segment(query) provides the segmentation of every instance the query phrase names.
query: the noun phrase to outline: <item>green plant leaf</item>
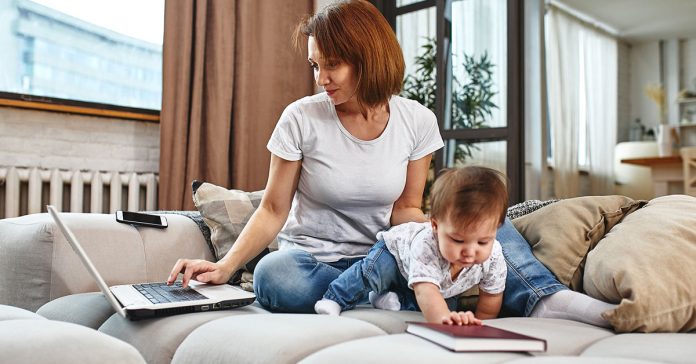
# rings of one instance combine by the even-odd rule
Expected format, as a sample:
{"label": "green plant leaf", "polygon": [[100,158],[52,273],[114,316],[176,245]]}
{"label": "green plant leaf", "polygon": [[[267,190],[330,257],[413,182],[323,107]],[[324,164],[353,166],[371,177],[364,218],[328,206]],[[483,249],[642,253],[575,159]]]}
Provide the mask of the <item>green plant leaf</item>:
{"label": "green plant leaf", "polygon": [[[499,108],[491,99],[498,93],[493,88],[493,81],[492,77],[494,65],[485,51],[480,57],[463,54],[463,61],[461,65],[465,71],[464,83],[453,76],[452,82],[451,119],[453,129],[474,128],[483,128],[488,127],[486,123],[492,116],[493,109]],[[426,42],[422,45],[420,54],[415,57],[415,74],[406,75],[403,83],[402,96],[416,101],[435,112],[436,77],[436,42],[434,38],[426,38]],[[472,143],[459,143],[454,153],[455,165],[462,164],[472,157],[472,152],[479,149]],[[427,181],[424,196],[424,210],[427,210],[429,193],[435,173],[433,173],[434,163],[431,163],[431,172]]]}

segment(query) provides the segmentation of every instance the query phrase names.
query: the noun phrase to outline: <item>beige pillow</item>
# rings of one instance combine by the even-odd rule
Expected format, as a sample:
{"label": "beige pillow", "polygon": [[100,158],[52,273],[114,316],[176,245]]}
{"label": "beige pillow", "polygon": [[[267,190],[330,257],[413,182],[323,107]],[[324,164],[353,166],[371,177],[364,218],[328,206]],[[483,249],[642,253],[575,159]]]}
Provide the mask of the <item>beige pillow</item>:
{"label": "beige pillow", "polygon": [[577,291],[582,291],[583,287],[582,279],[586,255],[608,231],[628,214],[634,211],[646,203],[645,201],[636,201],[628,197],[615,195],[616,196],[587,196],[561,200],[522,217],[513,220],[514,225],[530,244],[534,254],[557,278],[562,283]]}
{"label": "beige pillow", "polygon": [[588,256],[584,277],[584,288],[589,295],[608,302],[620,303],[617,309],[607,312],[603,315],[613,326],[617,332],[684,332],[696,329],[696,239],[696,197],[681,195],[671,195],[653,199],[643,208],[626,217],[622,222],[614,227]]}
{"label": "beige pillow", "polygon": [[[244,227],[260,203],[264,191],[247,192],[239,190],[230,190],[205,182],[193,181],[193,200],[203,219],[211,231],[211,240],[216,260],[222,259],[235,243]],[[256,262],[268,251],[266,251],[245,265],[245,270],[252,272]],[[278,246],[274,241],[272,245]]]}

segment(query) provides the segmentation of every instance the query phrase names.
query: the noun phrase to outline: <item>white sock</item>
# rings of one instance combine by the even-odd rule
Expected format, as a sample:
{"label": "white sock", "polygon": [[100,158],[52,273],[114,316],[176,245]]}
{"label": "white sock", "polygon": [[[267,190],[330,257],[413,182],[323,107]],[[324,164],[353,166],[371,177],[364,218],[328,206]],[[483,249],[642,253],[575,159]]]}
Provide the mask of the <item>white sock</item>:
{"label": "white sock", "polygon": [[372,291],[371,291],[368,296],[371,304],[376,308],[386,310],[394,311],[398,311],[402,308],[398,297],[395,292],[387,292],[379,295]]}
{"label": "white sock", "polygon": [[340,316],[341,308],[338,303],[332,300],[327,299],[323,299],[316,302],[314,307],[316,314],[322,314],[336,316]]}
{"label": "white sock", "polygon": [[567,319],[586,323],[601,327],[611,328],[611,325],[601,315],[604,311],[615,309],[618,305],[607,303],[593,298],[584,294],[570,290],[563,290],[545,297],[540,300],[531,312],[530,317],[537,317]]}

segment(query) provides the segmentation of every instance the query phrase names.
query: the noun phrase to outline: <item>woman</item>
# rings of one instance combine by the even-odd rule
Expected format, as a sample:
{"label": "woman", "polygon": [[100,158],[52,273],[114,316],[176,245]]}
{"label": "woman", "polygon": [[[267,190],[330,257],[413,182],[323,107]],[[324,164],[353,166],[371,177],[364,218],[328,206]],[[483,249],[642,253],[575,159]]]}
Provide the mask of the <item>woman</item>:
{"label": "woman", "polygon": [[405,68],[401,49],[390,26],[376,8],[366,1],[350,1],[331,5],[299,25],[295,34],[296,44],[307,38],[308,64],[313,70],[316,82],[325,92],[299,100],[286,107],[267,145],[272,154],[268,181],[261,204],[227,255],[217,263],[195,260],[181,260],[174,266],[172,278],[183,271],[185,284],[191,277],[203,282],[224,283],[242,265],[261,251],[277,234],[280,249],[264,257],[255,268],[254,287],[259,303],[272,310],[291,312],[313,312],[313,305],[323,294],[331,281],[354,262],[362,258],[374,243],[376,233],[391,226],[411,221],[426,221],[420,205],[432,153],[443,146],[434,113],[414,101],[395,96],[400,91]]}
{"label": "woman", "polygon": [[[187,285],[189,279],[213,283],[226,283],[234,272],[259,253],[277,236],[280,249],[265,256],[255,268],[254,287],[259,303],[273,311],[310,313],[329,285],[340,273],[365,255],[373,244],[377,232],[401,223],[427,221],[421,209],[421,201],[432,153],[443,146],[434,114],[422,105],[398,96],[404,75],[404,62],[400,47],[390,26],[378,10],[367,1],[351,0],[331,4],[299,24],[295,34],[296,45],[307,37],[308,61],[317,83],[325,92],[298,100],[284,110],[267,146],[272,153],[268,181],[261,204],[244,229],[232,249],[218,262],[181,259],[176,263],[168,280],[173,283],[178,273],[183,273],[183,286]],[[499,233],[498,241],[511,240],[519,257],[505,255],[516,262],[523,262],[513,280],[506,283],[520,290],[510,296],[512,306],[535,304],[543,294],[566,290],[533,256],[526,242],[508,221]],[[538,281],[548,286],[536,291],[526,280],[527,271]],[[510,310],[511,314],[530,315],[531,309],[519,312]]]}

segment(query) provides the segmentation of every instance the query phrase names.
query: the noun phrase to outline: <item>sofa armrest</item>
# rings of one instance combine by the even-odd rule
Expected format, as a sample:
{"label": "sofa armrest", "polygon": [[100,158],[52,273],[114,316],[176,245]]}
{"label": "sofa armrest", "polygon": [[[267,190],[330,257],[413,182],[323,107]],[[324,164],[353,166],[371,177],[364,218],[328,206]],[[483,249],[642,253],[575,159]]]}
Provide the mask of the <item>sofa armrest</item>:
{"label": "sofa armrest", "polygon": [[[214,259],[197,225],[187,217],[173,214],[166,215],[170,226],[166,229],[159,229],[122,224],[115,221],[113,214],[64,213],[63,217],[106,282],[111,285],[165,280],[176,260],[183,257],[189,258]],[[98,291],[96,284],[49,215],[44,213],[0,220],[0,303],[36,311],[41,305],[56,298],[71,294]]]}

